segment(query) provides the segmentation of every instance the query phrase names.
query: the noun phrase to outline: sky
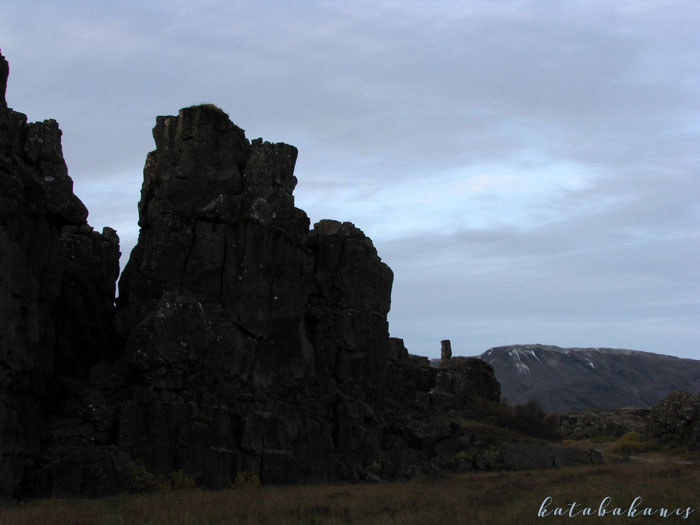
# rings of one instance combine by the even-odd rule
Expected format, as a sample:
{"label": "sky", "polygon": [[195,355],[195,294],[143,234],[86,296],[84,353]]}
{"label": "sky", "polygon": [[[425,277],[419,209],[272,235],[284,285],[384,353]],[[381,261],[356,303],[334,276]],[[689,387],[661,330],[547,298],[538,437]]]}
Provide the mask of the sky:
{"label": "sky", "polygon": [[394,270],[390,333],[403,339],[410,353],[438,357],[441,339],[450,339],[455,355],[477,355],[496,345],[536,343],[573,347],[618,347],[700,359],[700,30],[700,4],[696,0],[508,1],[220,1],[48,1],[4,0],[0,5],[0,47],[10,64],[7,104],[33,121],[55,118],[63,131],[63,150],[76,193],[89,209],[92,227],[114,226],[121,238],[123,267],[138,235],[137,208],[146,153],[154,148],[151,132],[156,116],[176,114],[180,108],[209,101],[222,107],[247,136],[298,146],[296,203],[314,222],[327,218],[352,222],[372,238],[381,258]]}

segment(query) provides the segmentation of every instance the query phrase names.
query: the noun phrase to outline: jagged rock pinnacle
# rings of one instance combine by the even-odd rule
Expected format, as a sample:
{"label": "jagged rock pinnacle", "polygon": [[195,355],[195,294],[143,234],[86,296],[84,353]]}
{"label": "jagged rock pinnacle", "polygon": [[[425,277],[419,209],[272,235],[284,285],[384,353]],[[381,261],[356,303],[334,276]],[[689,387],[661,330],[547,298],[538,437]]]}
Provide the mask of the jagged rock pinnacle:
{"label": "jagged rock pinnacle", "polygon": [[7,107],[6,96],[6,92],[7,82],[9,74],[9,65],[7,61],[0,51],[0,107],[5,108]]}

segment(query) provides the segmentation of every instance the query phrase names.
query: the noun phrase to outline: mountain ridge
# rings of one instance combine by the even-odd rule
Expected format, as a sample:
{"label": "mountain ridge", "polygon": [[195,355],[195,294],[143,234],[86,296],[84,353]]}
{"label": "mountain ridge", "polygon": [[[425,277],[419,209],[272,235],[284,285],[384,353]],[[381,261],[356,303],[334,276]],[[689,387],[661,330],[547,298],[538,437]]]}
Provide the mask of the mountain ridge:
{"label": "mountain ridge", "polygon": [[490,348],[477,357],[493,366],[497,378],[501,384],[504,398],[513,403],[521,403],[531,399],[538,401],[547,411],[562,412],[597,406],[610,409],[627,407],[648,408],[667,396],[674,389],[695,392],[700,390],[700,361],[691,359],[630,349],[619,349],[604,347],[578,347],[564,348],[553,345],[535,344],[516,344]]}

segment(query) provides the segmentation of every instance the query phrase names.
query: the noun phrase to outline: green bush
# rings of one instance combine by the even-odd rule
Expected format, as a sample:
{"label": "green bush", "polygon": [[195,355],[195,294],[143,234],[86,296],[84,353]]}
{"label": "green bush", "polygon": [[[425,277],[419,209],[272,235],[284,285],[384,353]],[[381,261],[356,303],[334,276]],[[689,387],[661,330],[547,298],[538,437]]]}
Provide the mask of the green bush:
{"label": "green bush", "polygon": [[129,464],[129,491],[133,493],[149,493],[166,492],[170,490],[181,490],[190,489],[195,487],[195,481],[181,470],[173,471],[168,478],[151,473],[144,464],[141,458]]}
{"label": "green bush", "polygon": [[558,440],[562,438],[559,428],[558,419],[556,416],[547,414],[538,402],[534,400],[529,400],[524,404],[512,406],[513,418],[513,428],[526,434],[535,437],[553,440]]}
{"label": "green bush", "polygon": [[170,474],[170,485],[173,490],[182,490],[191,489],[195,487],[195,481],[189,476],[181,470],[177,470]]}
{"label": "green bush", "polygon": [[468,417],[501,427],[507,428],[532,437],[553,441],[562,440],[557,417],[555,415],[547,414],[538,402],[534,400],[530,400],[523,404],[511,406],[504,399],[499,403],[486,400],[480,397],[473,397],[467,411]]}
{"label": "green bush", "polygon": [[625,455],[629,455],[635,453],[640,453],[649,451],[658,447],[657,443],[653,441],[644,441],[638,432],[629,432],[621,437],[618,441],[614,443],[609,447],[609,451],[616,454]]}
{"label": "green bush", "polygon": [[131,492],[136,493],[150,493],[163,492],[169,490],[170,486],[167,480],[150,472],[145,466],[143,460],[139,459],[129,465],[129,487]]}
{"label": "green bush", "polygon": [[261,481],[258,475],[254,473],[250,472],[237,472],[234,483],[231,484],[232,488],[255,487],[261,486]]}

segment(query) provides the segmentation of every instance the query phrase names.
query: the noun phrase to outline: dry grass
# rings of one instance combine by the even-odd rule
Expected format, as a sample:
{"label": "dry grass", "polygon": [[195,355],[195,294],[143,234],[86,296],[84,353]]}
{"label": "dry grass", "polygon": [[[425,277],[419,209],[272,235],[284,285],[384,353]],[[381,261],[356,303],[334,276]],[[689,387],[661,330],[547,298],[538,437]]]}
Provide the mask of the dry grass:
{"label": "dry grass", "polygon": [[[424,479],[401,483],[243,488],[220,491],[189,490],[148,495],[134,495],[94,500],[45,500],[27,503],[0,511],[0,525],[26,524],[226,524],[230,523],[291,524],[330,524],[353,523],[382,524],[434,524],[471,523],[479,524],[588,522],[599,523],[700,523],[700,465],[679,462],[674,458],[657,453],[647,460],[544,471],[475,473],[436,479]],[[596,511],[606,496],[613,498],[607,510],[620,506],[626,512],[636,497],[643,498],[638,509],[663,507],[671,509],[693,507],[689,519],[649,517],[594,516],[562,517],[558,516],[536,517],[540,506],[547,495],[552,497],[550,508],[564,507],[567,512],[572,502],[578,502],[577,511],[589,506]]]}

